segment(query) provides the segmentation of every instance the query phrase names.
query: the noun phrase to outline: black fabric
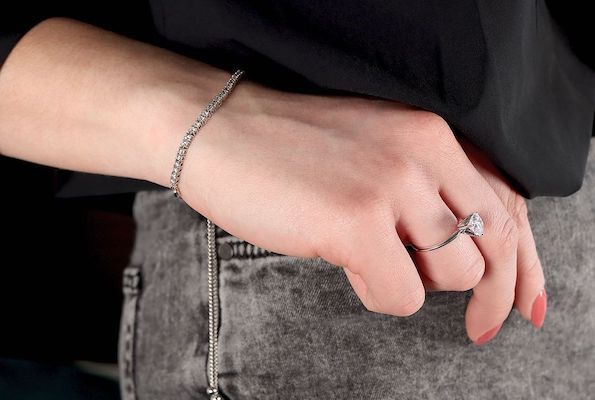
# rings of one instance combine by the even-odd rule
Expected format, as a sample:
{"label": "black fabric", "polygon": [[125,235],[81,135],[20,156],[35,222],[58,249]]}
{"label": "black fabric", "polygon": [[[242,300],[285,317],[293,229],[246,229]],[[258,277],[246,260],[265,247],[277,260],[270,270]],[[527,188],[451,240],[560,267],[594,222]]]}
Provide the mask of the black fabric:
{"label": "black fabric", "polygon": [[16,44],[24,34],[26,32],[4,32],[0,37],[0,65],[2,65],[9,53]]}
{"label": "black fabric", "polygon": [[[245,78],[282,90],[316,93],[357,94],[396,100],[423,108],[441,115],[457,133],[466,137],[486,152],[526,197],[546,195],[565,196],[577,191],[582,183],[595,112],[595,73],[588,42],[593,32],[587,17],[560,1],[537,1],[533,2],[474,0],[369,1],[346,0],[338,3],[330,0],[308,1],[271,0],[252,1],[230,0],[177,1],[151,0],[146,2],[137,1],[129,10],[114,2],[87,2],[78,9],[45,5],[43,11],[31,16],[35,8],[23,6],[25,11],[16,16],[4,11],[4,17],[12,21],[2,41],[16,32],[26,30],[34,20],[53,15],[71,16],[164,47],[233,72],[237,67],[246,70]],[[81,174],[72,173],[80,179],[68,181],[62,194],[70,196],[156,189],[156,185],[106,177],[101,188]]]}

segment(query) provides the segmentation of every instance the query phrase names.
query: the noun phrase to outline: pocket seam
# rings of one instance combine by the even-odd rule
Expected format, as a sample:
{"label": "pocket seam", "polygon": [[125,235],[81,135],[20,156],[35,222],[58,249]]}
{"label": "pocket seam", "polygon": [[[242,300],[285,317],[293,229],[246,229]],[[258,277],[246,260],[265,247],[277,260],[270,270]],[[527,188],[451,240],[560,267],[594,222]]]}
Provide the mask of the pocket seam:
{"label": "pocket seam", "polygon": [[135,354],[138,305],[138,300],[141,290],[141,271],[139,266],[134,265],[130,265],[124,269],[123,275],[122,288],[124,296],[123,311],[122,315],[123,323],[121,334],[122,336],[120,352],[120,372],[121,382],[120,387],[123,400],[137,400],[135,372]]}

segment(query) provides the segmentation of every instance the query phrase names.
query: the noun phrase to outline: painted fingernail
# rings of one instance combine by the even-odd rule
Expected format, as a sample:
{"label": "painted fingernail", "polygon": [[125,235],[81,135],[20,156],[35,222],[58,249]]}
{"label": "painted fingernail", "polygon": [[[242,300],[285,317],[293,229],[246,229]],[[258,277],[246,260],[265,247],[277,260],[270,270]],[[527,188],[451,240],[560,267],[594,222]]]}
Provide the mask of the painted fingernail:
{"label": "painted fingernail", "polygon": [[541,328],[543,325],[545,317],[547,306],[547,296],[545,288],[540,291],[538,295],[535,299],[533,303],[531,317],[531,321],[533,325],[537,328]]}
{"label": "painted fingernail", "polygon": [[489,341],[494,337],[496,336],[502,325],[502,323],[497,326],[489,330],[482,335],[477,339],[474,342],[475,345],[479,346],[484,344]]}

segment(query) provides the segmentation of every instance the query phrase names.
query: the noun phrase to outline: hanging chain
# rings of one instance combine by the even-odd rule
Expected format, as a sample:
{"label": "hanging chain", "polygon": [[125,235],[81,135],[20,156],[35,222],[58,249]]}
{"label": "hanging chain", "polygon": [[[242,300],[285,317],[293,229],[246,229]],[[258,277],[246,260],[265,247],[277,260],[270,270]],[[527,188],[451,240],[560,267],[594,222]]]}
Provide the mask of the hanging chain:
{"label": "hanging chain", "polygon": [[[224,400],[218,391],[218,338],[219,310],[217,261],[215,237],[215,225],[206,217],[207,225],[208,269],[208,319],[209,335],[208,364],[207,368],[208,382],[207,393],[211,400]],[[238,69],[229,79],[222,90],[214,97],[197,119],[193,123],[184,136],[179,146],[170,179],[170,187],[174,193],[175,197],[181,198],[179,187],[180,176],[186,154],[193,139],[202,126],[209,120],[235,86],[243,74],[243,70]]]}
{"label": "hanging chain", "polygon": [[218,384],[218,336],[219,314],[218,278],[215,233],[215,224],[207,218],[207,235],[208,257],[208,319],[209,339],[207,368],[208,382],[207,393],[210,397],[210,400],[223,400],[219,393]]}

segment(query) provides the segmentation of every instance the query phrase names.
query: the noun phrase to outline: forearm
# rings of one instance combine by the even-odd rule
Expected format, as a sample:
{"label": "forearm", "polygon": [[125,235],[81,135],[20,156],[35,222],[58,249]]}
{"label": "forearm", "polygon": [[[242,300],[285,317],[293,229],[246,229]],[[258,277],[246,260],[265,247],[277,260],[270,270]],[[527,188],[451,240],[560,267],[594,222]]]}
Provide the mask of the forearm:
{"label": "forearm", "polygon": [[200,62],[75,21],[55,18],[43,22],[32,29],[15,47],[0,71],[0,154],[65,169],[150,180],[165,186],[174,160],[178,142],[191,123],[229,78],[229,73]]}

